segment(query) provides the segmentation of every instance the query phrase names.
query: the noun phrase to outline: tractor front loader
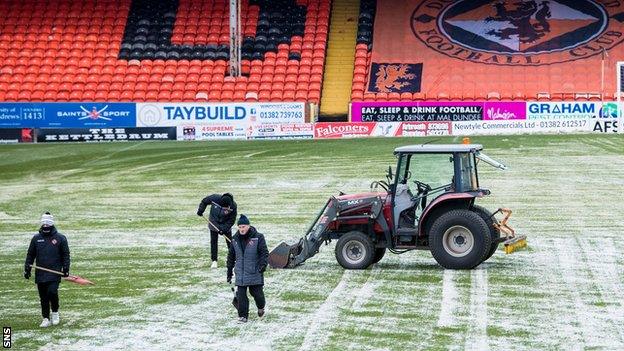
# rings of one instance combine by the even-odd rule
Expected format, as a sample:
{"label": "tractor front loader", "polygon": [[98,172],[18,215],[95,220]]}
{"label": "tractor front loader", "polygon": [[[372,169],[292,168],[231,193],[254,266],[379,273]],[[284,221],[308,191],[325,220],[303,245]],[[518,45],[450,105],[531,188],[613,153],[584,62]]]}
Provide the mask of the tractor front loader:
{"label": "tractor front loader", "polygon": [[361,198],[340,200],[333,196],[329,199],[323,208],[318,214],[308,229],[304,237],[300,238],[298,242],[290,245],[285,242],[280,243],[269,255],[269,263],[272,268],[292,268],[301,264],[309,258],[317,254],[322,243],[328,243],[329,240],[337,238],[332,235],[331,229],[334,224],[338,222],[376,222],[381,226],[387,228],[384,217],[380,216],[383,205],[383,201],[378,194],[371,194],[371,196]]}

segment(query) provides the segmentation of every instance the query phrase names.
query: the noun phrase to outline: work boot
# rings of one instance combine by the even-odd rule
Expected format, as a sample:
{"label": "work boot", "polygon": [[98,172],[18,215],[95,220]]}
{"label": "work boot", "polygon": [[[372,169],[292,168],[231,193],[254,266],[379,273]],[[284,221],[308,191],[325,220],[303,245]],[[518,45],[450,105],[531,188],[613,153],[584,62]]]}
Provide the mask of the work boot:
{"label": "work boot", "polygon": [[248,319],[247,321],[247,318],[243,317],[239,317],[238,319],[238,323],[247,323]]}
{"label": "work boot", "polygon": [[261,319],[264,316],[265,312],[264,308],[260,309],[258,309],[258,315]]}
{"label": "work boot", "polygon": [[216,269],[214,268],[218,268],[218,264],[217,261],[212,261],[211,268]]}
{"label": "work boot", "polygon": [[44,318],[41,324],[40,325],[41,328],[46,328],[50,326],[51,324],[50,320],[48,318]]}
{"label": "work boot", "polygon": [[51,319],[52,325],[58,325],[60,323],[60,319],[59,312],[52,312],[51,315]]}

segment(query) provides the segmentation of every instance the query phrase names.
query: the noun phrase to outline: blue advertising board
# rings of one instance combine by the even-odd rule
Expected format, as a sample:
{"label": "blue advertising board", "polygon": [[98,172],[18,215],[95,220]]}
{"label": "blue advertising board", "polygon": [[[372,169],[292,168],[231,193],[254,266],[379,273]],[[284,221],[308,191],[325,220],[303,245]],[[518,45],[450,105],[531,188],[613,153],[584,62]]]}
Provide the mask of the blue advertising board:
{"label": "blue advertising board", "polygon": [[0,128],[26,127],[31,128],[73,128],[134,127],[136,123],[136,103],[102,103],[86,102],[84,103],[0,103]]}

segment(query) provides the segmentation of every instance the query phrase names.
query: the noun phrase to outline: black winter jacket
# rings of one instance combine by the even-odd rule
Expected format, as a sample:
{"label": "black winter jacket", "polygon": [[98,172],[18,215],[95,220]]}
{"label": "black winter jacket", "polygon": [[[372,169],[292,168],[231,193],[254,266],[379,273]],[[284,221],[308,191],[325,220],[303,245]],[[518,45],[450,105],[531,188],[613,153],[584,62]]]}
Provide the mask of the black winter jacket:
{"label": "black winter jacket", "polygon": [[232,276],[232,270],[234,270],[235,276],[235,285],[239,286],[264,285],[263,273],[266,269],[268,262],[269,253],[264,236],[260,233],[252,226],[249,230],[246,235],[242,235],[238,232],[232,237],[232,244],[229,249],[227,261],[228,276]]}
{"label": "black winter jacket", "polygon": [[[36,265],[41,267],[59,271],[65,271],[69,272],[70,264],[70,253],[67,240],[65,236],[58,232],[56,228],[52,226],[52,230],[49,234],[45,234],[40,230],[31,240],[28,250],[25,262],[25,271],[31,272],[31,265],[36,261]],[[60,281],[62,276],[40,270],[36,270],[35,275],[35,282],[38,283]]]}
{"label": "black winter jacket", "polygon": [[[197,209],[197,215],[202,216],[206,210],[206,207],[211,206],[209,220],[218,228],[216,229],[209,225],[211,231],[219,231],[225,233],[229,233],[236,220],[236,202],[234,202],[234,197],[229,192],[222,195],[216,194],[208,195],[202,200]],[[223,197],[230,197],[232,200],[232,205],[230,206],[230,210],[223,210]]]}
{"label": "black winter jacket", "polygon": [[[235,222],[237,215],[237,204],[233,201],[233,197],[229,192],[222,195],[218,194],[213,194],[206,197],[202,200],[198,208],[197,213],[200,217],[203,215],[207,207],[211,206],[209,214],[209,219],[217,228],[216,230],[211,224],[209,227],[211,231],[219,231],[225,233],[230,233],[230,231]],[[223,200],[224,197],[230,197],[232,200],[231,210],[223,210],[224,205]]]}

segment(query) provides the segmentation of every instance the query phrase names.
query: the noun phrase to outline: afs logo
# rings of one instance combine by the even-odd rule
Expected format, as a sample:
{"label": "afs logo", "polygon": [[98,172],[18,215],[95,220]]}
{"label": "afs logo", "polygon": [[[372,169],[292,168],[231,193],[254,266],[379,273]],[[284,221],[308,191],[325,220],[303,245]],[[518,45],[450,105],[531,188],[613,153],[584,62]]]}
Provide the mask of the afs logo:
{"label": "afs logo", "polygon": [[506,0],[461,0],[452,2],[445,0],[428,0],[420,3],[413,13],[411,20],[413,34],[430,48],[451,57],[463,60],[488,64],[507,65],[542,65],[565,62],[587,58],[604,52],[621,43],[624,39],[622,30],[624,19],[624,6],[618,1],[604,0],[600,1],[586,0],[575,1],[553,0],[532,0],[528,1]]}
{"label": "afs logo", "polygon": [[599,114],[600,118],[617,118],[621,116],[619,116],[619,112],[618,103],[609,102],[608,103],[604,103],[604,105],[600,108],[600,112]]}

